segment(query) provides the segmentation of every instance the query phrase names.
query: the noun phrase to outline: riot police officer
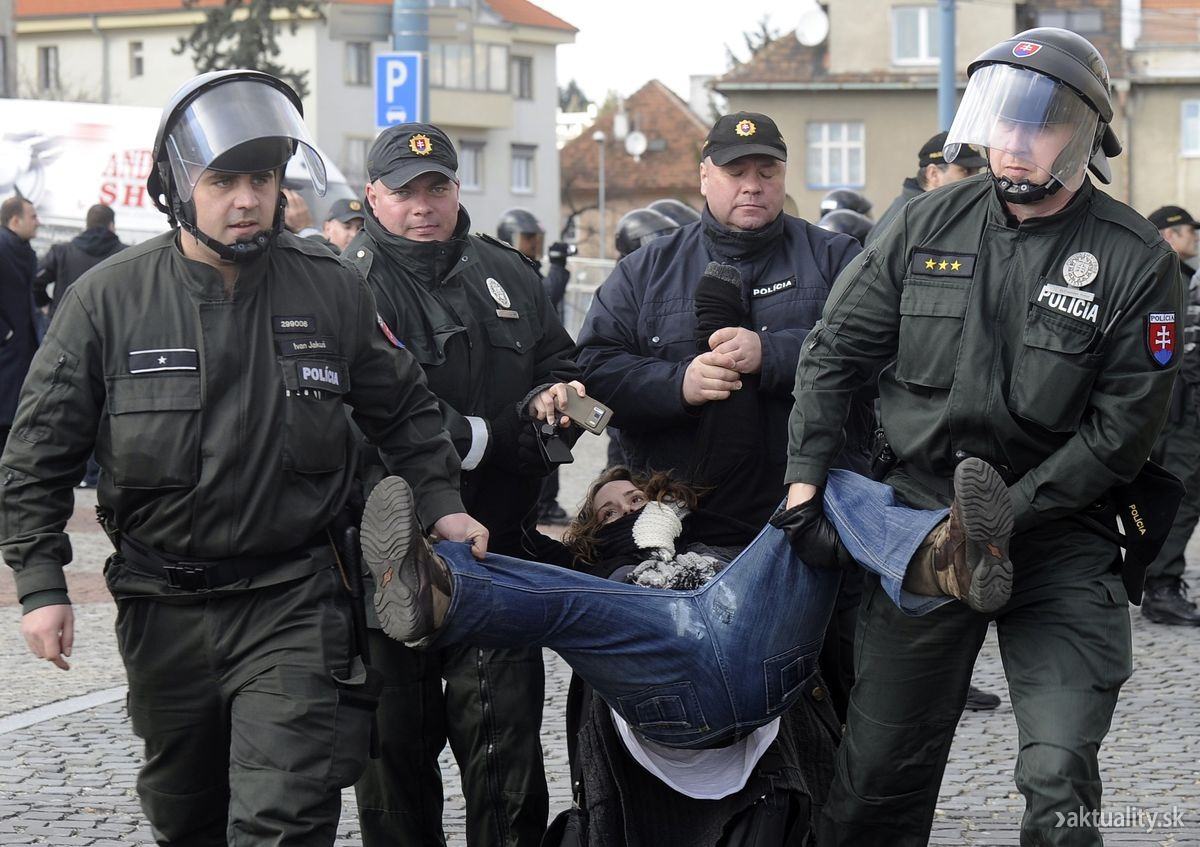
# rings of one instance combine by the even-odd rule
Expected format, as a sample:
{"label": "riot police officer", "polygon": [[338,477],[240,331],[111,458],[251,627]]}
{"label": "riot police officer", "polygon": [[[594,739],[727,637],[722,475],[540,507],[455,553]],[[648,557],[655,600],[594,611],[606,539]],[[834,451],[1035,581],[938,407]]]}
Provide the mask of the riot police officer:
{"label": "riot police officer", "polygon": [[642,246],[656,239],[666,235],[681,227],[678,223],[661,212],[647,207],[633,210],[623,215],[618,224],[614,237],[615,247],[619,257],[623,258]]}
{"label": "riot police officer", "polygon": [[821,844],[912,846],[927,844],[942,776],[975,661],[991,619],[996,623],[1019,734],[1015,781],[1026,800],[1022,844],[1095,845],[1101,840],[1087,813],[1100,808],[1099,748],[1132,665],[1130,625],[1110,490],[1140,474],[1165,416],[1180,353],[1181,288],[1177,260],[1143,217],[1095,187],[1086,174],[1110,181],[1109,157],[1119,154],[1105,61],[1089,41],[1063,29],[1038,27],[999,43],[968,66],[969,83],[947,139],[946,161],[970,144],[985,148],[990,171],[910,200],[891,227],[841,274],[800,356],[791,426],[788,506],[807,502],[818,492],[840,444],[841,427],[854,387],[873,377],[878,366],[881,420],[898,463],[886,479],[902,502],[921,509],[947,504],[954,470],[968,456],[984,459],[1004,475],[1015,518],[1012,598],[991,616],[955,603],[922,617],[906,617],[880,595],[879,579],[868,576],[860,616],[852,706],[823,820]]}
{"label": "riot police officer", "polygon": [[701,216],[694,208],[674,198],[662,198],[651,203],[646,207],[663,215],[682,227],[700,220]]}
{"label": "riot police officer", "polygon": [[97,499],[105,528],[119,549],[107,562],[105,578],[118,604],[117,635],[129,682],[128,708],[133,729],[145,742],[146,760],[137,779],[142,806],[160,845],[333,844],[343,788],[354,782],[365,763],[374,693],[353,632],[347,572],[329,534],[353,483],[354,440],[345,411],[378,443],[384,462],[423,490],[421,526],[486,547],[487,531],[465,515],[457,489],[458,459],[443,430],[437,404],[412,356],[389,345],[375,330],[375,307],[368,288],[321,246],[282,230],[282,169],[299,148],[320,191],[325,169],[303,122],[300,98],[284,82],[255,70],[204,73],[183,86],[165,107],[155,143],[148,192],[172,223],[172,231],[125,250],[88,272],[68,290],[24,386],[13,432],[2,460],[3,553],[15,573],[25,638],[34,654],[67,669],[74,624],[62,568],[72,555],[63,528],[72,512],[72,491],[93,448],[101,469]]}
{"label": "riot police officer", "polygon": [[830,190],[824,195],[819,204],[820,217],[831,211],[842,209],[847,209],[869,217],[873,204],[862,193],[852,189],[844,188]]}
{"label": "riot police officer", "polygon": [[[376,297],[382,327],[413,354],[424,369],[463,465],[463,499],[491,532],[491,547],[498,552],[565,565],[559,545],[545,545],[535,526],[538,492],[550,465],[530,418],[531,408],[549,392],[565,400],[566,384],[580,373],[571,358],[575,346],[551,306],[533,264],[517,250],[486,235],[469,235],[470,217],[459,201],[456,152],[445,132],[430,123],[405,123],[383,131],[368,154],[365,227],[342,255],[365,277]],[[380,706],[381,757],[371,762],[357,789],[365,845],[428,844],[443,841],[437,755],[448,740],[460,765],[467,810],[467,840],[469,845],[538,845],[548,818],[548,797],[541,754],[540,731],[544,684],[541,651],[460,647],[424,652],[412,650],[371,629],[372,657],[379,657],[386,684]]]}
{"label": "riot police officer", "polygon": [[[566,290],[570,280],[570,273],[567,268],[567,260],[573,246],[561,241],[553,243],[547,252],[549,272],[542,276],[541,263],[544,241],[544,229],[535,215],[526,209],[515,207],[504,211],[497,225],[497,238],[514,247],[535,265],[549,299],[561,320],[563,316],[563,307]],[[557,502],[559,487],[559,474],[556,466],[543,481],[538,503],[538,519],[540,523],[565,525],[568,521],[568,514]]]}

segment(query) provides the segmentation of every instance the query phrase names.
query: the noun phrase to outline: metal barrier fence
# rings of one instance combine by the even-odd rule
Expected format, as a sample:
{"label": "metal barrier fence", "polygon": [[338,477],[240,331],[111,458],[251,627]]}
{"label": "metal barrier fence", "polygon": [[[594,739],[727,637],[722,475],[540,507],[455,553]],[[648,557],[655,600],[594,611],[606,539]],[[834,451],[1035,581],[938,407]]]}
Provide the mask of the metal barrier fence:
{"label": "metal barrier fence", "polygon": [[584,318],[590,306],[596,290],[607,278],[616,264],[615,260],[573,257],[567,259],[571,277],[563,300],[563,323],[571,337],[577,339]]}

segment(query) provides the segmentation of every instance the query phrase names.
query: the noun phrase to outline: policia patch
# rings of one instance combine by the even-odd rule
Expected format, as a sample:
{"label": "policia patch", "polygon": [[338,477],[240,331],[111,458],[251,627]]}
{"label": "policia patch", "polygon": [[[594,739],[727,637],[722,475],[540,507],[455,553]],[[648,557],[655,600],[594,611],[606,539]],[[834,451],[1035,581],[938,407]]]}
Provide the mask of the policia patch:
{"label": "policia patch", "polygon": [[970,278],[973,276],[976,254],[950,253],[922,248],[917,250],[913,253],[911,265],[911,273],[924,276]]}

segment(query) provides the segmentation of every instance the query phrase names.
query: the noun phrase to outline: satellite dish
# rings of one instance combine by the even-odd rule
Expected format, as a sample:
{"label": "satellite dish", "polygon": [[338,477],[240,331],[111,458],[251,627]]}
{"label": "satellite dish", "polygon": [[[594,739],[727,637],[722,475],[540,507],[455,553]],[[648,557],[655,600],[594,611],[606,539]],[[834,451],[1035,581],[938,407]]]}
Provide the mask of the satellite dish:
{"label": "satellite dish", "polygon": [[800,44],[811,47],[821,44],[829,34],[829,20],[825,11],[816,4],[802,12],[799,18],[796,31],[796,37]]}
{"label": "satellite dish", "polygon": [[648,147],[648,141],[644,133],[635,130],[631,132],[626,136],[624,144],[626,152],[636,160],[640,160],[641,155],[645,153]]}

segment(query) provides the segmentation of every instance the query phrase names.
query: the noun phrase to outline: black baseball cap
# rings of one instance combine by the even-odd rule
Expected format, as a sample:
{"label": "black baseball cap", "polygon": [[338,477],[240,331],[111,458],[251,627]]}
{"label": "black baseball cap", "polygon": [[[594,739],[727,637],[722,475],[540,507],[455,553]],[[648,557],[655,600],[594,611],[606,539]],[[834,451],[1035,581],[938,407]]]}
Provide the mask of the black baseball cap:
{"label": "black baseball cap", "polygon": [[437,172],[457,181],[456,173],[458,161],[454,146],[444,132],[431,123],[405,123],[388,127],[377,138],[368,154],[367,172],[370,182],[381,180],[388,188],[397,189],[424,173]]}
{"label": "black baseball cap", "polygon": [[1200,224],[1185,210],[1178,206],[1170,205],[1155,210],[1147,216],[1150,222],[1160,230],[1175,226],[1190,225],[1194,228],[1200,229]]}
{"label": "black baseball cap", "polygon": [[[931,164],[947,164],[943,153],[948,133],[943,131],[930,138],[920,149],[918,156],[919,167],[924,168]],[[979,169],[987,166],[987,161],[984,157],[976,148],[969,145],[962,145],[958,155],[951,163],[967,169]]]}
{"label": "black baseball cap", "polygon": [[724,165],[738,158],[751,155],[766,155],[787,162],[787,148],[774,121],[766,115],[750,112],[738,112],[720,117],[710,130],[701,151],[702,158],[710,158],[715,165]]}
{"label": "black baseball cap", "polygon": [[362,202],[357,199],[342,198],[332,204],[326,220],[336,220],[343,223],[356,219],[365,219]]}

